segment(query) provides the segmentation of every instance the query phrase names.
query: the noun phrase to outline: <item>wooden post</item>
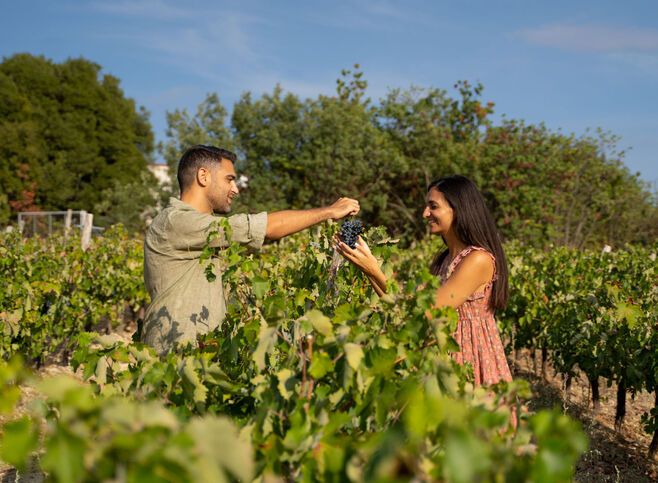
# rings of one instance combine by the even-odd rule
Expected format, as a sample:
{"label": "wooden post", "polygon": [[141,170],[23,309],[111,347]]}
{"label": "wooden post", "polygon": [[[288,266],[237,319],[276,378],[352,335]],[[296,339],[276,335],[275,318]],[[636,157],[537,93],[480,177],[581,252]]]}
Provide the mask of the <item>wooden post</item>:
{"label": "wooden post", "polygon": [[82,230],[81,247],[83,251],[86,251],[89,247],[91,241],[91,237],[93,222],[93,214],[87,213],[84,221]]}
{"label": "wooden post", "polygon": [[64,232],[65,238],[67,238],[71,227],[72,217],[72,210],[68,209],[66,213],[64,224]]}

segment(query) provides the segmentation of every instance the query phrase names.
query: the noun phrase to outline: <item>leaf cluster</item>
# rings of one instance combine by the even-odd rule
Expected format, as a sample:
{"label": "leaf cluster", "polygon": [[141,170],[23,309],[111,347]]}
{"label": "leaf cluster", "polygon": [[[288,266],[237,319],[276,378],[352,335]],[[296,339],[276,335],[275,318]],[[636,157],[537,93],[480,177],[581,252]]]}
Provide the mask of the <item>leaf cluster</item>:
{"label": "leaf cluster", "polygon": [[[16,54],[0,62],[0,96],[3,100],[0,111],[0,192],[5,196],[12,213],[37,209],[50,210],[80,209],[90,211],[100,204],[111,202],[123,186],[134,184],[144,176],[149,177],[149,186],[157,186],[146,167],[153,154],[154,142],[147,111],[125,96],[116,77],[101,73],[101,66],[84,59],[69,59],[61,63],[28,54]],[[140,210],[153,201],[142,202],[138,192],[130,211]],[[0,199],[0,224],[8,222],[8,213]],[[102,215],[110,222],[121,221],[108,211]]]}
{"label": "leaf cluster", "polygon": [[437,177],[458,173],[473,179],[484,194],[504,238],[540,247],[554,244],[581,247],[608,245],[621,246],[628,242],[651,243],[657,235],[658,215],[655,193],[623,165],[624,153],[617,148],[617,137],[599,129],[579,137],[548,129],[545,125],[504,118],[498,123],[493,123],[494,103],[483,98],[484,86],[463,81],[455,83],[454,94],[435,88],[391,89],[385,97],[374,103],[366,94],[367,82],[359,67],[341,72],[335,94],[304,99],[279,87],[258,97],[247,91],[234,105],[230,115],[216,94],[209,94],[193,116],[181,110],[169,114],[168,139],[159,147],[174,174],[184,147],[201,141],[230,147],[239,153],[238,170],[249,176],[249,187],[241,193],[238,208],[254,211],[312,207],[333,202],[340,195],[360,199],[363,219],[369,225],[383,225],[405,241],[421,238],[427,230],[422,217],[428,183]]}
{"label": "leaf cluster", "polygon": [[[183,421],[210,415],[227,415],[251,441],[256,473],[265,477],[275,475],[293,480],[452,480],[567,481],[576,459],[586,446],[582,434],[568,417],[546,412],[528,416],[520,405],[529,396],[527,383],[500,384],[489,391],[474,387],[469,369],[456,365],[447,353],[457,347],[451,337],[456,323],[456,312],[431,309],[433,289],[437,282],[419,258],[399,251],[395,243],[379,229],[366,232],[375,255],[385,261],[384,270],[390,274],[394,264],[407,271],[402,283],[391,282],[389,296],[379,299],[354,268],[348,265],[340,267],[332,284],[326,283],[332,256],[330,240],[337,227],[331,224],[325,232],[297,236],[268,247],[260,258],[245,254],[228,276],[222,274],[228,296],[227,319],[219,329],[161,358],[150,349],[103,336],[81,335],[73,363],[82,370],[100,397],[125,397],[142,404],[160,400]],[[513,411],[520,415],[518,429],[510,423]],[[222,259],[228,250],[210,255]]]}

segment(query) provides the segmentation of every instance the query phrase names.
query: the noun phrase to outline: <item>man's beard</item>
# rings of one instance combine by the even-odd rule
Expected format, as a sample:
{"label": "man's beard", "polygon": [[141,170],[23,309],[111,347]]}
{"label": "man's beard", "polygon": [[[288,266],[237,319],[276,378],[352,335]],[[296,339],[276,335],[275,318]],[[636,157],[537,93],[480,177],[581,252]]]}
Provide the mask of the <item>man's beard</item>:
{"label": "man's beard", "polygon": [[213,212],[219,214],[227,214],[231,212],[231,207],[229,206],[221,206],[217,207],[213,207]]}
{"label": "man's beard", "polygon": [[211,199],[211,205],[213,209],[213,212],[219,214],[225,214],[230,213],[231,209],[231,205],[227,202],[229,201],[222,202],[218,199]]}

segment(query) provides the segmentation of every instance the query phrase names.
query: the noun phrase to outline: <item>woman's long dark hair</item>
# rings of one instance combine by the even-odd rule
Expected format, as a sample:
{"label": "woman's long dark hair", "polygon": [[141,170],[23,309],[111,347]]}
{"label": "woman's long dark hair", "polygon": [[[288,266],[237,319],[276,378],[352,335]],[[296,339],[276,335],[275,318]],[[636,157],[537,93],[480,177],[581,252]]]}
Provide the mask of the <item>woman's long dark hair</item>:
{"label": "woman's long dark hair", "polygon": [[[453,230],[460,240],[468,246],[474,246],[484,248],[494,256],[495,260],[497,279],[493,282],[492,291],[492,296],[489,302],[490,309],[502,309],[506,306],[508,299],[508,271],[506,258],[502,246],[501,240],[492,215],[488,209],[482,195],[471,180],[461,175],[451,175],[433,181],[428,187],[428,192],[434,188],[442,193],[453,210]],[[450,252],[447,249],[437,254],[430,267],[433,274],[438,275],[442,263]]]}

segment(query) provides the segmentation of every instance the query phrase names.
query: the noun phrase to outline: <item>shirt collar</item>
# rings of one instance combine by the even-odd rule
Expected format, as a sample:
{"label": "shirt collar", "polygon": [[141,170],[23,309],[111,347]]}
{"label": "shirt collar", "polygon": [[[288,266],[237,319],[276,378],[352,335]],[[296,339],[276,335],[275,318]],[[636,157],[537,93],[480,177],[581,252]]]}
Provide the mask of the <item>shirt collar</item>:
{"label": "shirt collar", "polygon": [[174,209],[188,211],[197,211],[195,208],[179,199],[174,197],[170,197],[169,202],[170,206],[174,208]]}

